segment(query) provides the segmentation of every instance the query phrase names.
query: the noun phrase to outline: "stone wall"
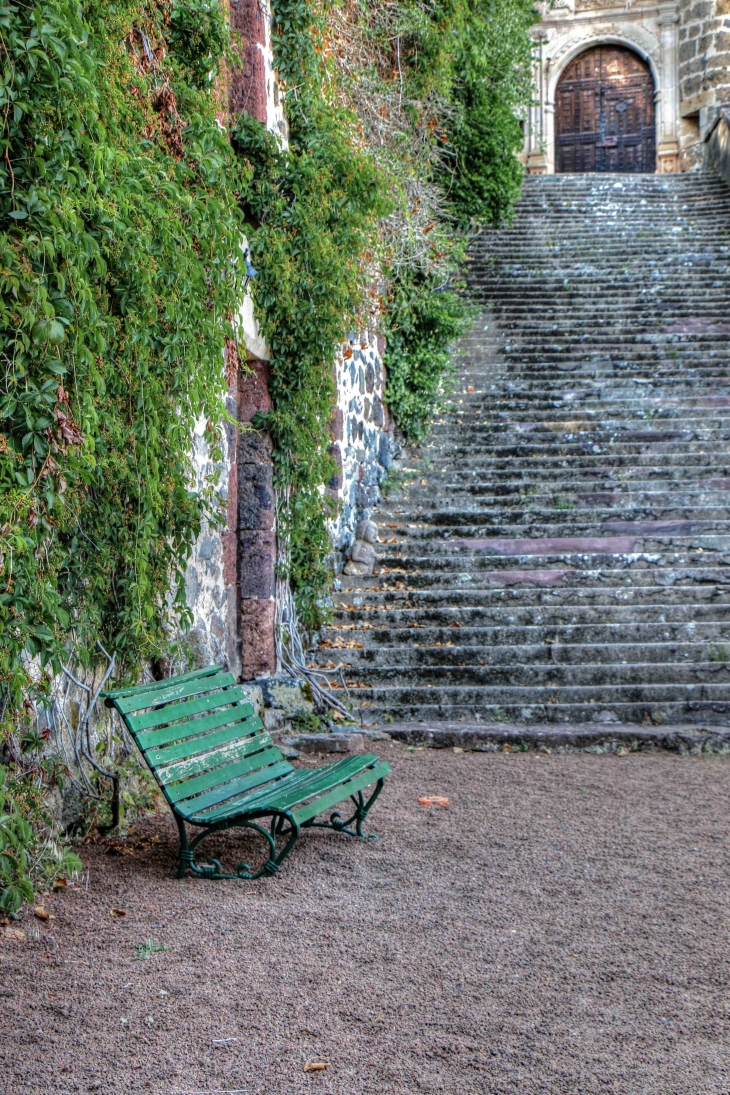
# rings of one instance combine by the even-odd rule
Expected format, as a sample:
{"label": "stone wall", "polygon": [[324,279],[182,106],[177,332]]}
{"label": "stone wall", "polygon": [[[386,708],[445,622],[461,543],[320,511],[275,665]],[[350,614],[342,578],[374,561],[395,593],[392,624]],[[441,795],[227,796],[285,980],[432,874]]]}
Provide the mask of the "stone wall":
{"label": "stone wall", "polygon": [[385,370],[382,358],[384,347],[382,340],[372,333],[364,332],[353,336],[339,357],[336,366],[337,402],[333,412],[331,453],[337,464],[337,470],[329,485],[329,492],[341,506],[332,528],[336,554],[336,566],[339,570],[355,537],[355,528],[369,518],[380,497],[380,486],[398,450],[393,434],[393,425],[383,399],[385,384]]}
{"label": "stone wall", "polygon": [[[226,665],[238,674],[240,670],[240,656],[236,623],[237,613],[236,548],[229,534],[205,523],[188,564],[185,583],[187,602],[193,614],[193,622],[189,637],[194,663],[197,668],[213,663]],[[193,458],[198,490],[216,488],[225,509],[229,528],[236,510],[237,486],[235,475],[235,459],[237,439],[235,427],[227,424],[224,430],[221,462],[212,462],[209,447],[204,437],[205,421],[201,420],[197,426],[193,441]],[[227,411],[235,417],[237,401],[235,386],[228,392]]]}
{"label": "stone wall", "polygon": [[682,118],[681,157],[683,170],[699,169],[702,164],[702,147],[704,139],[717,116],[717,107],[730,101],[730,0],[681,0],[679,8],[680,16],[679,41],[679,78],[680,112]]}
{"label": "stone wall", "polygon": [[[204,528],[189,565],[186,588],[194,620],[191,638],[195,664],[224,663],[246,681],[277,672],[274,636],[274,614],[276,542],[271,440],[262,432],[226,425],[223,459],[213,467],[201,426],[194,440],[195,469],[200,485],[219,477],[219,491],[227,513],[225,529]],[[337,402],[333,411],[331,452],[338,466],[327,490],[341,505],[332,527],[337,570],[342,568],[358,524],[369,517],[395,450],[390,420],[382,400],[385,381],[381,347],[373,333],[355,335],[339,356],[335,368]],[[226,76],[229,117],[246,111],[268,126],[286,144],[287,131],[281,98],[272,65],[269,11],[256,0],[230,0],[231,24],[239,36],[240,64],[232,64]],[[258,411],[269,411],[269,350],[260,332],[249,294],[242,303],[238,321],[248,361],[239,363],[236,346],[228,347],[226,369],[229,382],[228,411],[232,419],[246,425]]]}

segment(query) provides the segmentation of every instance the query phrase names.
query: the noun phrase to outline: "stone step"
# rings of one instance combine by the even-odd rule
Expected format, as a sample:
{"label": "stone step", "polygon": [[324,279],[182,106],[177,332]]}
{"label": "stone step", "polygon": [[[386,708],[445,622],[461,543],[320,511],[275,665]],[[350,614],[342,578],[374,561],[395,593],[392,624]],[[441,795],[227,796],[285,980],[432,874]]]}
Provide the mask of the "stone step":
{"label": "stone step", "polygon": [[[716,710],[730,717],[730,683],[710,683],[706,681],[700,684],[647,684],[566,686],[533,684],[525,687],[506,685],[485,685],[423,686],[419,685],[358,687],[353,694],[357,706],[362,708],[367,701],[402,718],[402,708],[435,707],[442,710],[447,707],[460,707],[475,711],[498,707],[542,707],[574,705],[588,707],[593,703],[614,709],[617,704],[645,705],[649,707],[686,705],[691,701],[694,711],[698,711],[697,704],[717,705]],[[668,715],[668,721],[684,721]]]}
{"label": "stone step", "polygon": [[367,580],[371,585],[344,587],[340,592],[347,594],[364,589],[387,590],[411,590],[476,589],[508,589],[520,586],[540,588],[560,587],[574,589],[592,588],[600,583],[613,594],[627,588],[652,588],[691,589],[697,587],[724,588],[730,585],[730,568],[697,566],[680,569],[658,566],[655,561],[642,569],[632,567],[593,570],[565,569],[517,569],[487,570],[479,567],[467,568],[454,566],[435,569],[430,559],[430,565],[419,569],[389,568],[381,566],[379,574]]}
{"label": "stone step", "polygon": [[[626,664],[591,663],[584,661],[579,664],[545,664],[533,663],[525,666],[484,664],[364,666],[362,672],[349,667],[345,677],[347,688],[360,690],[363,679],[372,691],[392,690],[398,693],[436,689],[442,694],[453,696],[455,689],[465,689],[471,696],[478,688],[481,702],[491,702],[481,696],[498,690],[511,693],[514,688],[535,689],[535,702],[561,702],[561,692],[567,691],[570,703],[585,690],[598,690],[598,694],[587,698],[597,699],[606,688],[630,690],[640,687],[675,689],[690,687],[698,699],[712,698],[716,695],[730,701],[730,662],[695,662],[684,664],[647,662]],[[557,699],[552,700],[544,691],[559,688]],[[504,702],[515,702],[510,696],[502,695]]]}
{"label": "stone step", "polygon": [[520,585],[506,587],[484,586],[475,583],[456,582],[448,589],[412,589],[383,588],[379,590],[335,593],[333,597],[335,605],[342,612],[359,609],[370,611],[384,607],[394,613],[406,610],[425,611],[435,608],[446,609],[502,607],[506,609],[545,606],[553,608],[596,606],[645,607],[665,604],[670,595],[672,606],[730,605],[730,575],[722,586],[696,584],[679,586],[675,584],[611,588],[600,586],[566,586],[555,583]]}
{"label": "stone step", "polygon": [[427,703],[415,702],[385,705],[369,698],[353,708],[365,725],[386,726],[391,722],[415,722],[422,723],[483,721],[486,725],[517,724],[613,724],[660,726],[670,724],[726,727],[730,716],[730,707],[726,701],[698,700],[626,701],[613,697],[605,701],[550,704],[525,701],[512,704],[452,704],[445,702]]}
{"label": "stone step", "polygon": [[728,610],[724,598],[715,603],[703,604],[662,603],[642,604],[639,613],[633,604],[586,605],[572,604],[539,604],[535,605],[505,604],[476,605],[467,603],[451,607],[438,605],[413,608],[364,606],[349,608],[339,606],[338,619],[346,619],[352,627],[368,623],[378,628],[390,627],[404,629],[410,626],[435,628],[462,627],[541,627],[547,636],[552,636],[552,629],[561,626],[582,626],[613,623],[622,625],[628,638],[639,614],[643,623],[714,623],[725,626],[728,619]]}
{"label": "stone step", "polygon": [[[618,479],[611,482],[601,477],[602,483],[556,478],[547,482],[541,481],[537,490],[534,484],[511,481],[502,485],[466,483],[444,485],[443,489],[453,511],[462,512],[471,507],[487,507],[490,514],[519,510],[540,513],[556,509],[565,510],[567,501],[571,506],[594,511],[599,506],[613,510],[625,507],[634,512],[647,507],[702,509],[706,510],[729,505],[730,477],[717,478],[716,482],[728,485],[716,490],[704,490],[685,481],[681,490],[679,484],[657,482],[644,484],[644,489],[628,489],[639,485],[635,482],[627,483]],[[428,485],[409,490],[409,499],[380,512],[383,523],[396,528],[403,518],[413,514],[408,502],[416,503],[423,514],[443,512],[441,499],[433,497],[433,485]]]}
{"label": "stone step", "polygon": [[[582,571],[604,570],[608,576],[614,569],[622,575],[637,573],[658,568],[669,571],[678,568],[707,565],[730,566],[730,539],[724,551],[710,551],[695,548],[687,551],[633,551],[615,552],[587,551],[541,552],[533,550],[530,554],[518,551],[506,551],[475,552],[464,550],[443,551],[443,545],[432,545],[422,542],[413,546],[407,537],[401,539],[380,556],[381,574],[393,575],[431,569],[447,573],[471,573],[488,570],[516,572],[521,568],[533,574],[537,567],[541,570],[555,568]],[[403,554],[403,546],[408,547],[408,554]],[[416,554],[415,548],[420,548],[420,554]]]}
{"label": "stone step", "polygon": [[[586,644],[537,643],[514,646],[488,646],[472,645],[450,642],[431,645],[404,644],[397,647],[398,664],[404,671],[411,667],[431,666],[436,668],[467,665],[527,667],[532,666],[580,666],[586,664]],[[591,647],[592,665],[600,664],[606,666],[661,665],[730,663],[730,642],[696,642],[616,643]],[[326,645],[314,652],[312,665],[343,665],[349,669],[366,671],[371,667],[391,668],[395,653],[392,645],[373,645],[360,648],[339,648]]]}
{"label": "stone step", "polygon": [[384,621],[352,621],[344,615],[322,633],[324,641],[336,645],[325,648],[334,652],[349,651],[347,643],[395,651],[403,645],[433,647],[455,642],[480,648],[493,646],[526,647],[553,643],[584,648],[586,660],[592,660],[591,648],[621,643],[644,644],[690,643],[705,642],[722,651],[727,637],[727,626],[713,622],[656,622],[634,621],[629,636],[624,623],[613,623],[553,624],[548,630],[543,624],[523,625],[504,624],[495,626],[436,626],[415,622],[400,627],[386,626]]}
{"label": "stone step", "polygon": [[[570,522],[524,524],[432,525],[422,520],[419,527],[404,526],[393,531],[395,543],[408,539],[419,552],[443,552],[447,550],[483,550],[490,553],[522,556],[560,553],[564,555],[571,552],[569,542],[575,542],[574,552],[586,556],[595,552],[628,555],[638,551],[654,553],[692,537],[698,540],[697,546],[704,547],[702,539],[728,537],[727,522],[697,521],[686,519],[627,521],[607,520],[598,525],[587,520],[579,523],[580,510],[572,511]],[[600,540],[607,541],[618,538],[625,547],[601,547]]]}

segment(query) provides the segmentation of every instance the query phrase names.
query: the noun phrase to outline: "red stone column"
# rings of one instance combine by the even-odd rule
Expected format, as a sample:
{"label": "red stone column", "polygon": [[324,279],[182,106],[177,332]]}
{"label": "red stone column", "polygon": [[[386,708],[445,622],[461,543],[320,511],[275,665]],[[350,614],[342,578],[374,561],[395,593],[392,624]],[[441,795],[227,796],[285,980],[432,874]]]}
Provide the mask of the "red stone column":
{"label": "red stone column", "polygon": [[[274,635],[275,573],[276,545],[272,447],[269,434],[249,429],[239,434],[237,460],[237,538],[239,605],[239,628],[241,644],[241,676],[245,680],[276,671],[276,655]],[[271,408],[269,389],[269,363],[249,357],[248,372],[240,377],[238,404],[239,422],[248,424],[257,412],[268,412]]]}
{"label": "red stone column", "polygon": [[[240,674],[239,598],[238,561],[238,464],[239,430],[233,423],[226,422],[224,427],[227,441],[229,466],[226,519],[226,527],[222,534],[222,560],[226,597],[226,615],[228,621],[226,643],[228,667],[236,676]],[[224,352],[227,387],[226,409],[233,420],[238,420],[239,386],[240,366],[236,344],[228,338]]]}
{"label": "red stone column", "polygon": [[[268,435],[254,430],[237,431],[232,455],[224,554],[226,582],[232,581],[237,603],[233,617],[237,620],[240,676],[245,680],[276,671],[274,628],[275,565],[276,551],[272,445]],[[231,118],[235,118],[244,111],[262,123],[267,124],[266,70],[263,49],[267,40],[267,8],[258,0],[227,0],[238,57],[227,68],[224,81]],[[256,413],[270,410],[271,402],[268,389],[269,367],[266,362],[249,356],[246,373],[236,366],[234,373],[235,403],[235,415],[240,423],[248,423]]]}
{"label": "red stone column", "polygon": [[265,63],[262,48],[266,42],[265,6],[258,0],[229,0],[230,10],[230,21],[232,29],[240,35],[243,42],[239,55],[240,63],[231,69],[229,76],[229,101],[231,112],[235,117],[245,111],[252,117],[263,123],[267,124],[267,97]]}

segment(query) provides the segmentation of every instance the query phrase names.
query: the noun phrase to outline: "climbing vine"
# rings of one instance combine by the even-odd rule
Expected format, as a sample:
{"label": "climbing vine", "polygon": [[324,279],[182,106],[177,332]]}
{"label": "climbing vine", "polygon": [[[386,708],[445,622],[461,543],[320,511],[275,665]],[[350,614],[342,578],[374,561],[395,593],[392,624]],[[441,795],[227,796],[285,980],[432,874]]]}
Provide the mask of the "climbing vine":
{"label": "climbing vine", "polygon": [[282,499],[279,534],[291,544],[290,580],[296,593],[300,617],[307,628],[315,628],[322,621],[322,599],[329,577],[325,561],[331,550],[326,520],[331,510],[321,490],[335,470],[328,451],[331,414],[336,397],[334,369],[338,349],[365,306],[368,276],[364,260],[377,222],[390,209],[374,159],[355,146],[351,135],[356,118],[327,95],[327,68],[319,48],[325,22],[305,0],[280,0],[275,7],[275,58],[286,101],[289,141],[287,150],[263,125],[244,114],[233,131],[233,144],[253,176],[243,204],[258,274],[253,287],[255,307],[272,355],[270,389],[274,409],[259,421],[273,436],[276,480]]}
{"label": "climbing vine", "polygon": [[[0,259],[4,288],[0,309],[3,372],[0,408],[0,527],[4,586],[0,599],[0,677],[7,701],[18,702],[26,688],[30,655],[56,673],[71,647],[80,659],[100,639],[117,651],[120,668],[135,668],[164,650],[170,610],[186,615],[181,578],[202,518],[215,515],[214,492],[194,488],[190,451],[194,424],[204,415],[209,443],[217,444],[224,389],[222,348],[241,294],[239,189],[245,177],[215,119],[213,98],[203,85],[213,80],[225,24],[215,3],[118,1],[37,0],[34,5],[0,4],[3,82],[0,100],[4,129],[0,162]],[[199,32],[193,56],[185,21],[204,21],[207,12],[211,33]]]}
{"label": "climbing vine", "polygon": [[[187,616],[181,576],[202,521],[217,519],[216,484],[197,485],[191,462],[191,439],[196,422],[208,422],[205,433],[215,455],[223,413],[223,346],[241,296],[240,241],[243,223],[237,198],[247,179],[216,119],[213,83],[226,37],[226,21],[215,0],[35,0],[31,3],[0,2],[0,268],[3,286],[0,302],[0,687],[1,698],[0,758],[33,782],[62,777],[23,759],[42,755],[44,743],[32,739],[29,698],[42,695],[65,662],[93,662],[100,643],[116,651],[118,673],[129,676],[168,648],[170,620]],[[3,818],[1,891],[14,871],[13,893],[23,892],[23,857],[8,860],[8,844],[23,837],[22,815],[38,817],[33,798],[22,795],[16,782],[13,810]]]}
{"label": "climbing vine", "polygon": [[61,767],[45,764],[44,742],[33,729],[31,698],[42,698],[68,661],[90,668],[105,647],[115,652],[117,675],[130,678],[169,649],[172,623],[189,620],[182,576],[202,523],[221,517],[216,481],[196,482],[190,439],[201,422],[215,464],[224,412],[223,347],[232,338],[243,291],[242,233],[248,236],[259,273],[252,286],[257,313],[272,353],[272,411],[256,423],[272,432],[281,509],[281,534],[291,544],[289,576],[306,626],[319,626],[328,579],[327,483],[334,469],[327,453],[337,351],[349,330],[379,318],[389,341],[389,401],[397,421],[410,436],[421,437],[448,373],[448,344],[465,323],[465,308],[454,283],[470,227],[505,214],[518,187],[516,103],[523,102],[528,0],[405,0],[376,4],[374,0],[276,0],[273,44],[289,125],[288,148],[246,115],[223,128],[218,74],[229,43],[227,15],[217,0],[0,0],[0,650],[0,762],[6,807],[0,810],[0,891],[24,894],[30,885],[22,854],[26,819],[38,816],[40,798],[23,790],[64,779]]}

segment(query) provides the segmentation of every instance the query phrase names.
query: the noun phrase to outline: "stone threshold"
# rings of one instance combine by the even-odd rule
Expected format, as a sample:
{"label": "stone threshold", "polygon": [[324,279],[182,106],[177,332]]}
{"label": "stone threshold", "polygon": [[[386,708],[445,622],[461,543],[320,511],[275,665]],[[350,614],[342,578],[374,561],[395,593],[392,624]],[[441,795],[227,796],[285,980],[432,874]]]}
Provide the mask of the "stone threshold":
{"label": "stone threshold", "polygon": [[486,726],[477,724],[428,722],[424,723],[393,723],[383,727],[392,739],[404,744],[434,748],[459,748],[465,751],[516,751],[620,753],[660,749],[685,755],[704,753],[722,754],[730,752],[730,729],[690,725],[660,726],[575,724],[551,725],[527,725],[505,724]]}
{"label": "stone threshold", "polygon": [[388,723],[381,728],[359,727],[350,732],[295,734],[283,734],[274,738],[287,756],[293,759],[303,753],[357,753],[368,751],[373,742],[391,740],[407,745],[434,748],[456,748],[465,751],[536,751],[550,753],[586,752],[601,753],[624,753],[660,749],[684,755],[705,753],[720,754],[730,753],[730,729],[694,726],[659,726],[575,724],[559,726],[503,724],[487,727],[481,723]]}

